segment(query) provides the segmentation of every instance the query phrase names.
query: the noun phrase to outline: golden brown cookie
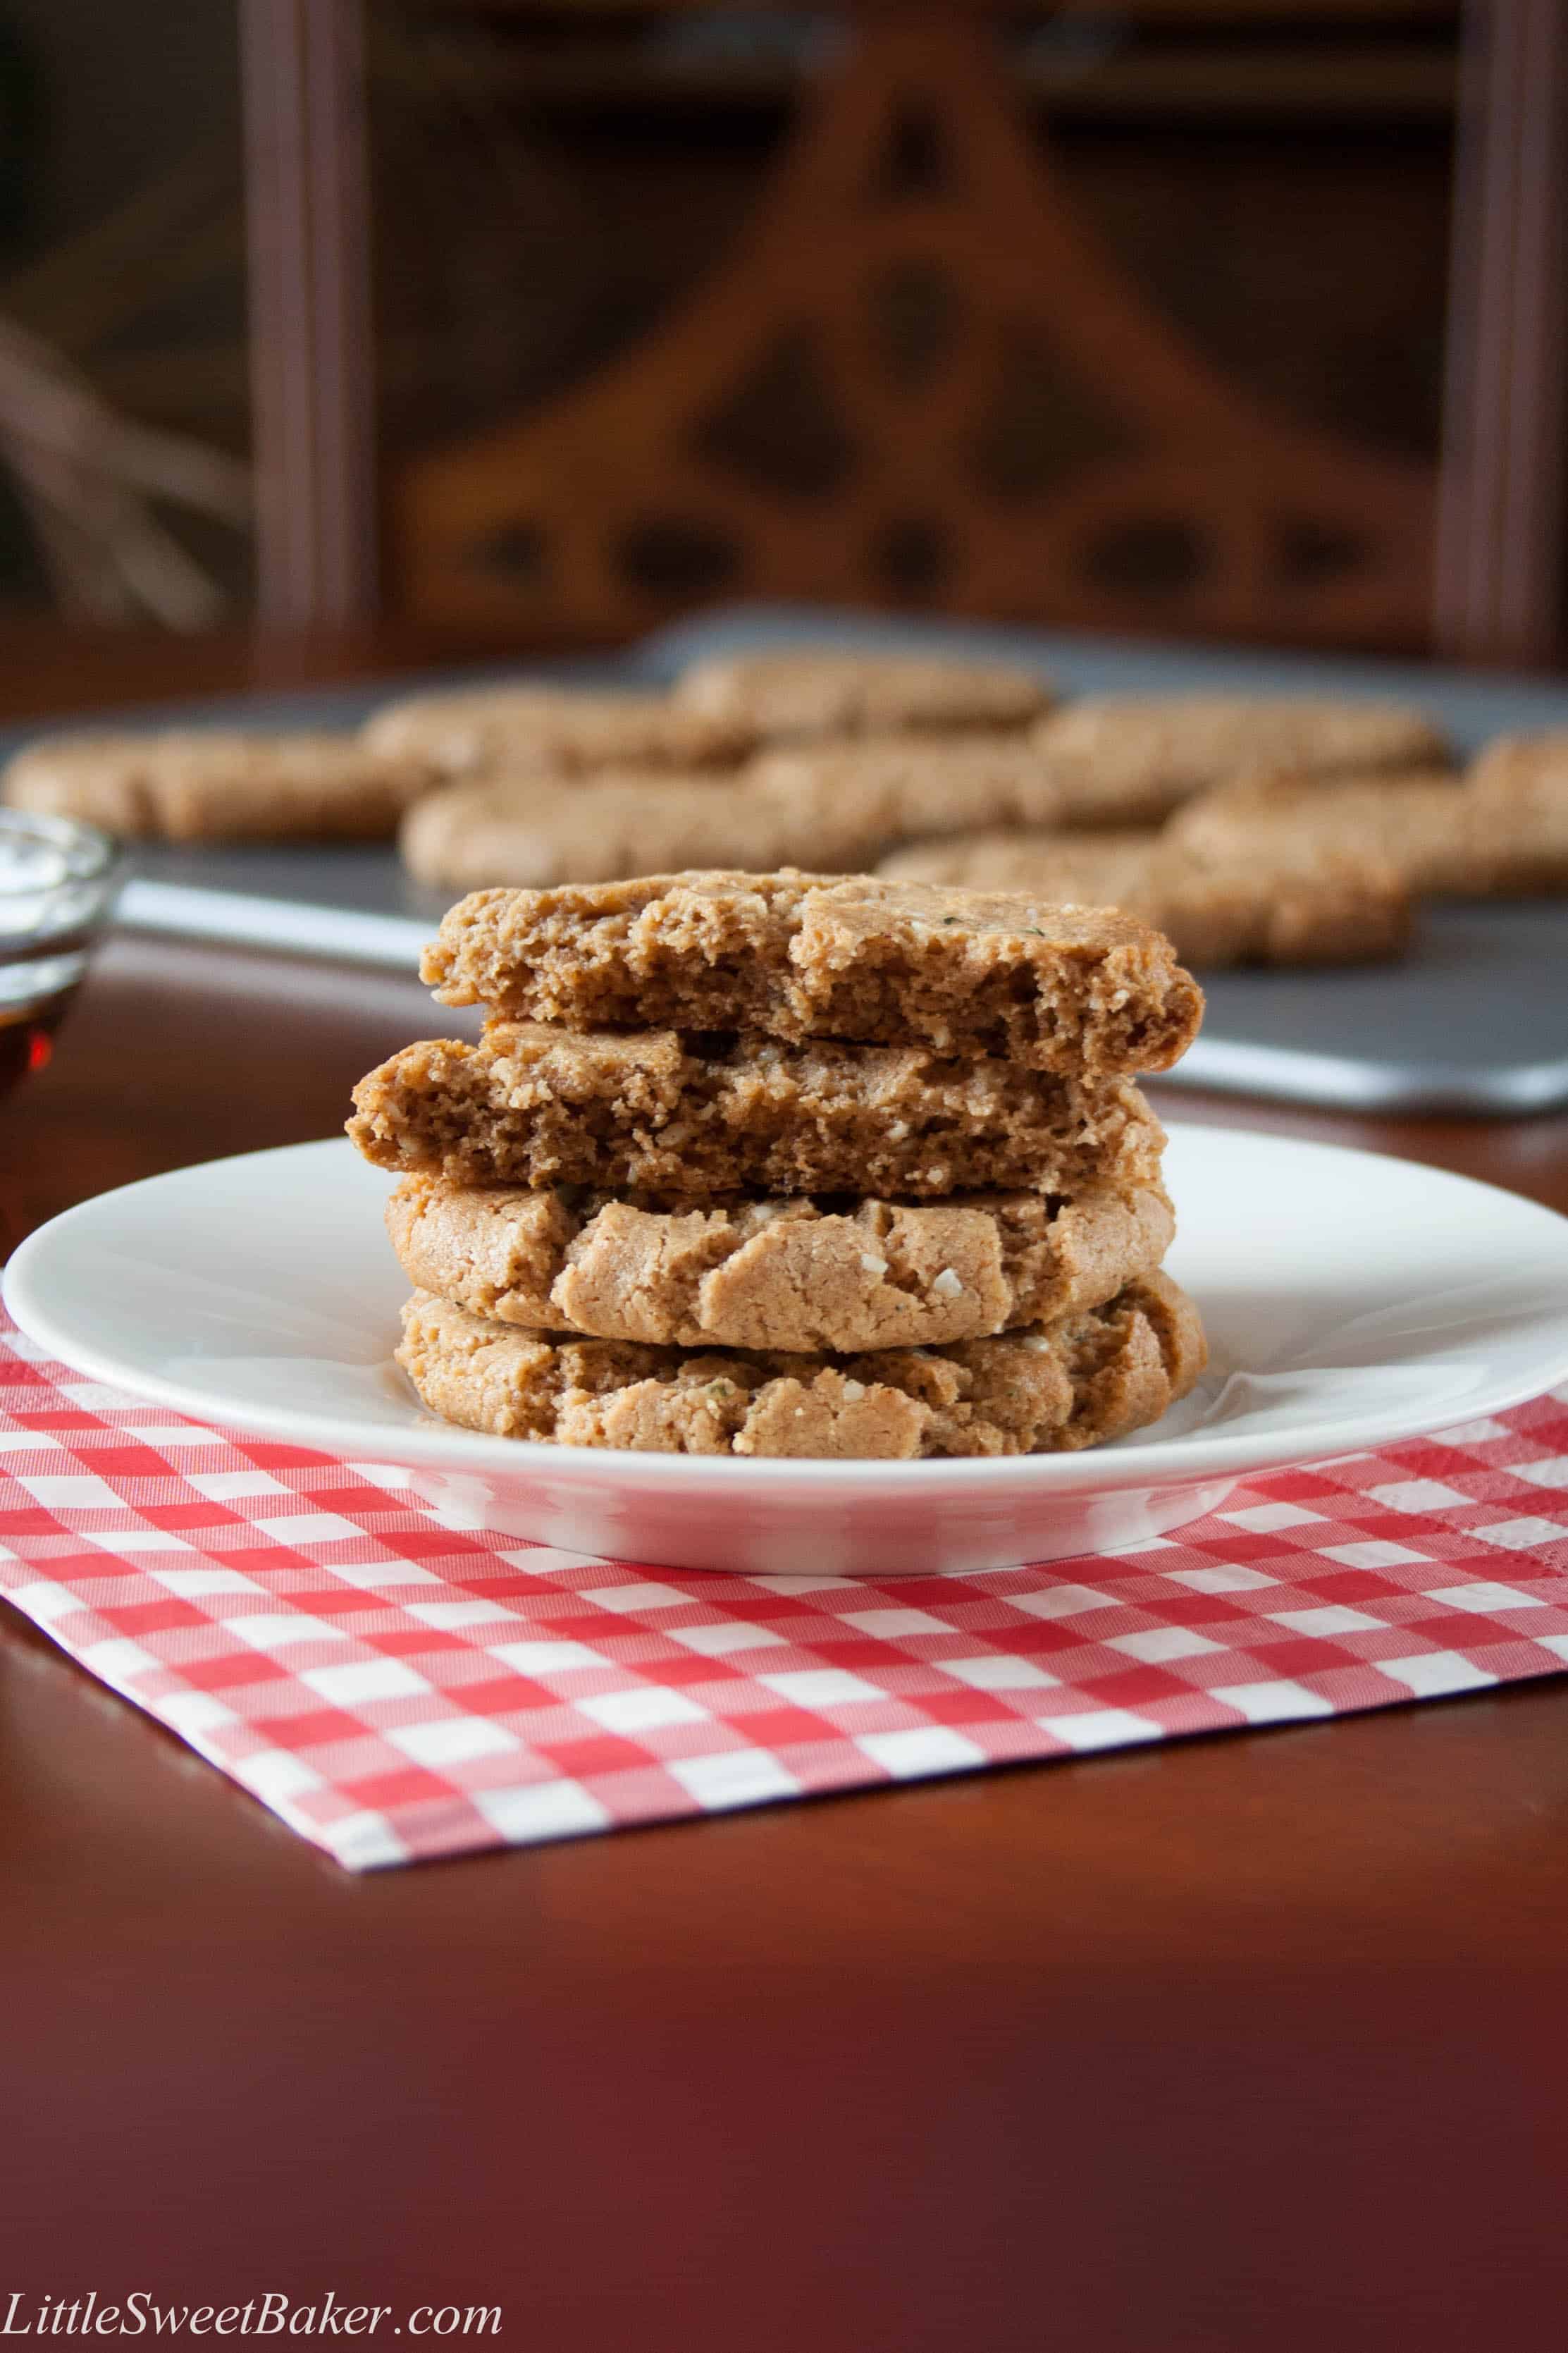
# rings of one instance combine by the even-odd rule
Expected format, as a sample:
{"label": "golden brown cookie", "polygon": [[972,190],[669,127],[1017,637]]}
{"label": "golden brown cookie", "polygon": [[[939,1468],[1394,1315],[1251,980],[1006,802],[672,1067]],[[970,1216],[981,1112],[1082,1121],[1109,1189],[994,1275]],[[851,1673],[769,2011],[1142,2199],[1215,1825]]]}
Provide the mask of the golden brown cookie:
{"label": "golden brown cookie", "polygon": [[402,1267],[417,1287],[498,1322],[653,1344],[805,1352],[942,1345],[1098,1306],[1160,1263],[1173,1235],[1173,1215],[1163,1187],[1093,1188],[1069,1201],[1032,1192],[956,1196],[936,1203],[738,1198],[684,1210],[551,1189],[459,1186],[412,1176],[389,1198],[385,1221]]}
{"label": "golden brown cookie", "polygon": [[742,771],[747,788],[795,797],[827,793],[840,808],[860,806],[889,843],[988,825],[1038,825],[1055,822],[1060,814],[1060,793],[1026,733],[932,733],[881,735],[844,742],[830,741],[762,753]]}
{"label": "golden brown cookie", "polygon": [[919,1043],[1089,1076],[1169,1068],[1190,1042],[1201,1018],[1202,996],[1162,934],[1115,911],[1062,910],[1032,897],[861,878],[847,881],[788,872],[663,874],[595,888],[477,892],[450,910],[421,965],[444,1004],[487,1003],[504,1014],[588,1029],[616,1024],[758,1031],[791,1040],[819,1037],[877,1043]]}
{"label": "golden brown cookie", "polygon": [[374,752],[352,735],[323,733],[267,733],[196,729],[142,733],[66,734],[37,740],[12,757],[0,780],[0,796],[12,807],[80,819],[118,834],[188,840],[255,840],[308,838],[383,839],[393,835],[404,812],[433,781],[429,765],[413,757]]}
{"label": "golden brown cookie", "polygon": [[881,878],[960,891],[1026,892],[1047,904],[1115,909],[1142,913],[1133,904],[1145,888],[1150,866],[1162,837],[1155,828],[1080,831],[1073,829],[994,828],[910,842],[889,854],[877,869]]}
{"label": "golden brown cookie", "polygon": [[699,1054],[674,1030],[581,1033],[533,1024],[492,1023],[477,1044],[430,1039],[409,1046],[360,1082],[348,1133],[367,1159],[404,1173],[439,1175],[459,1185],[586,1185],[606,1194],[642,1190],[680,1204],[738,1192],[890,1194],[925,1199],[962,1191],[1037,1189],[1073,1195],[1098,1182],[1121,1187],[1155,1181],[1164,1136],[1142,1096],[1127,1082],[1090,1085],[996,1059],[942,1057],[927,1049],[739,1039]]}
{"label": "golden brown cookie", "polygon": [[1031,737],[1061,796],[1064,814],[1075,823],[1122,825],[1153,822],[1194,796],[1256,771],[1289,771],[1301,777],[1361,775],[1446,765],[1450,747],[1441,730],[1420,712],[1397,703],[1216,694],[1087,697],[1045,717]]}
{"label": "golden brown cookie", "polygon": [[1048,707],[1052,693],[1037,674],[1020,665],[806,647],[700,659],[683,673],[675,690],[675,702],[685,711],[748,728],[768,741],[932,729],[1021,728]]}
{"label": "golden brown cookie", "polygon": [[1226,867],[1249,860],[1278,871],[1310,871],[1329,850],[1384,861],[1395,869],[1411,893],[1488,897],[1568,889],[1568,792],[1526,781],[1526,772],[1497,765],[1484,783],[1441,776],[1388,777],[1320,786],[1289,777],[1256,779],[1204,797],[1173,818],[1166,838],[1194,858]]}
{"label": "golden brown cookie", "polygon": [[1498,739],[1482,753],[1468,774],[1468,792],[1476,806],[1477,857],[1471,861],[1471,885],[1497,892],[1552,892],[1568,889],[1568,729]]}
{"label": "golden brown cookie", "polygon": [[519,684],[427,692],[393,702],[372,715],[362,731],[364,743],[375,751],[416,756],[446,776],[484,772],[575,775],[608,768],[681,771],[732,767],[752,747],[756,733],[742,721],[682,705],[663,693],[600,691]]}
{"label": "golden brown cookie", "polygon": [[825,869],[848,871],[875,860],[890,836],[877,808],[819,787],[799,795],[748,792],[731,781],[676,780],[644,773],[628,778],[616,772],[573,782],[509,777],[449,784],[428,795],[411,811],[399,837],[404,863],[419,881],[446,888],[591,884],[630,874],[722,862],[766,870],[804,858]]}
{"label": "golden brown cookie", "polygon": [[447,1422],[508,1438],[641,1451],[858,1459],[900,1459],[1079,1451],[1150,1425],[1194,1384],[1207,1357],[1194,1305],[1168,1278],[1156,1272],[1131,1284],[1110,1303],[1024,1332],[973,1340],[939,1349],[898,1348],[849,1356],[696,1351],[596,1339],[564,1339],[494,1324],[421,1292],[406,1306],[398,1358],[425,1404]]}
{"label": "golden brown cookie", "polygon": [[1370,852],[1326,846],[1316,858],[1272,867],[1261,848],[1212,863],[1149,829],[1099,832],[992,831],[913,844],[885,860],[879,871],[888,876],[975,889],[1022,888],[1039,899],[1117,907],[1164,934],[1186,963],[1212,967],[1247,964],[1328,965],[1394,959],[1405,951],[1411,931],[1410,897],[1396,869]]}
{"label": "golden brown cookie", "polygon": [[1552,801],[1568,800],[1568,728],[1500,736],[1485,746],[1472,763],[1466,778],[1472,790],[1487,798],[1521,797]]}

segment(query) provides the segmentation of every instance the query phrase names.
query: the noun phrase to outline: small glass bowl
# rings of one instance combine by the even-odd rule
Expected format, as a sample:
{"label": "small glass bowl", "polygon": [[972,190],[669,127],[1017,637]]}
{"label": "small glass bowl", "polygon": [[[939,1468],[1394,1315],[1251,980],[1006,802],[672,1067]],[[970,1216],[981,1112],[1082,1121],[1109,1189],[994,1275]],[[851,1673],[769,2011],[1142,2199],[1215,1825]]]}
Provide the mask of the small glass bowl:
{"label": "small glass bowl", "polygon": [[106,928],[126,874],[126,860],[117,843],[96,828],[65,818],[0,808],[0,1091],[6,1091],[29,1071],[41,1069],[50,1058],[53,1039],[98,939]]}

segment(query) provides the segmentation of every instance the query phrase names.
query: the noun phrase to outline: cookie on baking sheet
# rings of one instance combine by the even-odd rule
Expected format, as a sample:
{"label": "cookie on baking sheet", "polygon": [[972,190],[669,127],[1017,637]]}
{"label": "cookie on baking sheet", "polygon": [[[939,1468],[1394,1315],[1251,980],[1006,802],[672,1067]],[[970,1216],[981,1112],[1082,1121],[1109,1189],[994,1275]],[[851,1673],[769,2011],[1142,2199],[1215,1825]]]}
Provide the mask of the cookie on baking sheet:
{"label": "cookie on baking sheet", "polygon": [[404,1173],[440,1175],[459,1185],[587,1185],[605,1194],[640,1190],[684,1203],[740,1192],[889,1194],[927,1199],[953,1192],[1037,1189],[1073,1195],[1098,1182],[1121,1187],[1156,1181],[1163,1134],[1138,1089],[1123,1082],[1094,1086],[995,1059],[943,1057],[926,1048],[720,1039],[700,1054],[674,1030],[582,1033],[535,1024],[490,1023],[477,1044],[431,1039],[408,1046],[359,1082],[348,1132],[366,1159]]}
{"label": "cookie on baking sheet", "polygon": [[448,784],[427,795],[411,810],[399,838],[404,863],[416,880],[444,888],[591,884],[629,874],[721,863],[766,870],[804,859],[824,869],[847,871],[874,861],[891,838],[876,805],[817,786],[797,794],[750,793],[737,784],[624,776],[617,772],[571,782],[556,779],[494,778]]}
{"label": "cookie on baking sheet", "polygon": [[500,686],[422,693],[391,702],[372,714],[362,729],[363,741],[375,751],[417,756],[446,776],[498,770],[511,774],[584,774],[605,768],[684,771],[733,767],[753,745],[756,733],[740,720],[680,705],[663,693],[593,691],[536,685]]}
{"label": "cookie on baking sheet", "polygon": [[987,831],[913,844],[883,860],[881,874],[973,889],[1014,888],[1068,903],[1115,906],[1163,934],[1184,962],[1210,967],[1251,964],[1321,965],[1394,959],[1405,951],[1411,933],[1410,896],[1396,868],[1371,852],[1327,847],[1315,856],[1274,866],[1262,849],[1216,863],[1188,852],[1152,829],[1100,832]]}
{"label": "cookie on baking sheet", "polygon": [[1546,802],[1568,802],[1568,728],[1505,735],[1492,740],[1476,756],[1466,776],[1471,790],[1486,797],[1520,796]]}
{"label": "cookie on baking sheet", "polygon": [[507,1015],[587,1028],[648,1023],[698,1030],[750,1029],[795,1041],[816,1036],[878,1043],[921,1042],[956,1054],[992,1055],[1078,1075],[1166,1069],[1187,1047],[1201,1019],[1202,996],[1161,934],[1116,912],[1056,909],[1026,893],[950,890],[873,878],[720,871],[663,874],[579,890],[479,892],[450,909],[422,962],[422,975],[444,1004],[484,1003]]}
{"label": "cookie on baking sheet", "polygon": [[1054,694],[1037,673],[1019,664],[853,650],[825,646],[704,658],[685,670],[675,687],[675,702],[685,711],[746,727],[767,741],[930,729],[1022,728],[1048,707]]}
{"label": "cookie on baking sheet", "polygon": [[742,773],[747,788],[789,795],[828,792],[841,804],[858,802],[881,823],[888,843],[987,825],[1038,825],[1055,822],[1061,813],[1061,794],[1026,733],[933,733],[880,736],[796,745],[761,753]]}
{"label": "cookie on baking sheet", "polygon": [[1271,872],[1313,869],[1327,850],[1374,858],[1395,868],[1410,891],[1444,891],[1454,887],[1467,868],[1471,827],[1468,792],[1458,776],[1416,773],[1407,776],[1360,778],[1327,784],[1289,775],[1258,776],[1199,797],[1172,818],[1163,838],[1173,849],[1228,871],[1250,860]]}
{"label": "cookie on baking sheet", "polygon": [[1310,870],[1328,850],[1381,860],[1395,868],[1409,892],[1420,895],[1500,896],[1568,889],[1568,792],[1498,763],[1485,781],[1437,776],[1361,780],[1325,786],[1283,777],[1256,779],[1204,797],[1173,819],[1166,838],[1201,860],[1230,865],[1241,860],[1266,861],[1272,871]]}
{"label": "cookie on baking sheet", "polygon": [[1481,887],[1496,892],[1552,892],[1568,890],[1568,729],[1498,739],[1480,754],[1468,774],[1468,793],[1476,807],[1477,857],[1470,871],[1483,875]]}
{"label": "cookie on baking sheet", "polygon": [[1174,1232],[1173,1212],[1161,1186],[1093,1188],[1068,1200],[1033,1192],[953,1197],[938,1203],[738,1198],[683,1210],[550,1189],[457,1186],[426,1177],[410,1177],[388,1198],[386,1224],[402,1267],[417,1287],[496,1322],[653,1344],[810,1352],[947,1344],[1098,1306],[1160,1263]]}
{"label": "cookie on baking sheet", "polygon": [[1038,828],[990,828],[910,842],[889,854],[877,869],[879,878],[958,891],[1019,891],[1049,904],[1138,912],[1133,903],[1146,885],[1149,870],[1163,836],[1154,828],[1081,831]]}
{"label": "cookie on baking sheet", "polygon": [[1111,1302],[1041,1326],[931,1349],[907,1347],[848,1356],[693,1350],[531,1333],[492,1323],[421,1291],[406,1305],[398,1358],[426,1406],[447,1422],[503,1437],[629,1451],[738,1455],[880,1459],[1068,1451],[1104,1442],[1153,1422],[1194,1383],[1207,1360],[1202,1327],[1191,1300],[1157,1271],[1131,1283]]}
{"label": "cookie on baking sheet", "polygon": [[1255,771],[1289,771],[1302,777],[1370,774],[1444,766],[1451,750],[1443,731],[1416,709],[1389,702],[1215,694],[1086,697],[1044,717],[1032,732],[1032,741],[1061,795],[1063,813],[1076,824],[1152,823],[1194,796]]}
{"label": "cookie on baking sheet", "polygon": [[372,751],[352,735],[323,733],[268,733],[194,729],[140,733],[69,733],[38,739],[13,756],[0,777],[0,798],[15,808],[79,819],[121,835],[183,840],[389,838],[407,807],[434,781],[430,766],[418,759]]}

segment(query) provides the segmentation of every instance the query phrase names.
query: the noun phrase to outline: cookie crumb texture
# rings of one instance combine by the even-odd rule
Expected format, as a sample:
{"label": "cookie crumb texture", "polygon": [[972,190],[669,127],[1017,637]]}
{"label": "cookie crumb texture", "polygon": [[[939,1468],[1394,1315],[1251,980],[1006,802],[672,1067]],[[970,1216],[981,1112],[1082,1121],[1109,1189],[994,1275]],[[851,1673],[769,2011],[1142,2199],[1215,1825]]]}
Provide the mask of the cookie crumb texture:
{"label": "cookie crumb texture", "polygon": [[1168,1069],[1189,1045],[1202,1018],[1203,996],[1163,934],[1116,910],[1055,906],[1025,892],[975,891],[863,877],[842,881],[788,871],[778,873],[699,872],[550,891],[479,891],[449,911],[422,963],[422,975],[444,1004],[486,1003],[506,1017],[589,1029],[616,1025],[755,1031],[791,1041],[816,1038],[892,1044],[918,1039],[946,1053],[1005,1058],[1034,1069],[1100,1076]]}
{"label": "cookie crumb texture", "polygon": [[403,1269],[419,1288],[480,1316],[536,1330],[564,1330],[647,1344],[806,1352],[943,1345],[1100,1306],[1160,1262],[1174,1231],[1170,1202],[1161,1187],[1100,1188],[1068,1202],[1032,1193],[963,1197],[931,1205],[863,1199],[838,1207],[798,1199],[747,1200],[684,1210],[548,1191],[461,1187],[419,1176],[405,1180],[387,1201],[387,1228]]}
{"label": "cookie crumb texture", "polygon": [[1137,1088],[1122,1081],[1090,1086],[996,1060],[943,1058],[925,1049],[706,1039],[698,1053],[675,1031],[578,1034],[534,1024],[491,1023],[477,1045],[441,1039],[411,1045],[360,1082],[347,1131],[366,1159],[404,1173],[439,1176],[457,1185],[589,1186],[601,1192],[642,1191],[686,1203],[734,1193],[874,1193],[929,1199],[959,1191],[1041,1190],[1073,1196],[1093,1184],[1134,1185],[1157,1182],[1163,1132]]}
{"label": "cookie crumb texture", "polygon": [[421,1292],[406,1306],[398,1358],[425,1404],[447,1422],[502,1437],[628,1451],[785,1457],[896,1460],[1079,1451],[1150,1425],[1193,1386],[1207,1358],[1194,1306],[1170,1279],[1155,1272],[1130,1285],[1110,1303],[1026,1332],[966,1341],[943,1349],[899,1348],[845,1357],[682,1350],[595,1339],[563,1340],[498,1325]]}

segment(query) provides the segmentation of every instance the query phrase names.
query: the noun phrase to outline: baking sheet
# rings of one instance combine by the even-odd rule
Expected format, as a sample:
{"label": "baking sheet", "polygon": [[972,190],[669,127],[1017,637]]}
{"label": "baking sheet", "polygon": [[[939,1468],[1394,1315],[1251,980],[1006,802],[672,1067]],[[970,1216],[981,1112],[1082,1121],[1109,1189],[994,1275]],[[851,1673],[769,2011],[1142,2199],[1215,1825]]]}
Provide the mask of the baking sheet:
{"label": "baking sheet", "polygon": [[[1242,971],[1204,976],[1210,1006],[1202,1035],[1167,1082],[1344,1108],[1512,1115],[1568,1103],[1568,901],[1450,903],[1425,909],[1416,953],[1403,965],[1322,972]],[[1002,656],[1037,665],[1071,692],[1227,690],[1408,697],[1439,715],[1467,749],[1503,731],[1568,725],[1568,684],[1371,662],[1089,638],[989,627],[875,619],[799,608],[763,607],[702,616],[653,637],[622,658],[450,672],[353,687],[249,694],[135,710],[127,724],[349,725],[395,691],[509,675],[629,687],[663,682],[698,655],[803,639]],[[409,971],[446,899],[407,881],[390,848],[174,848],[141,846],[121,913],[127,925]],[[38,729],[8,730],[0,747],[7,750]]]}

